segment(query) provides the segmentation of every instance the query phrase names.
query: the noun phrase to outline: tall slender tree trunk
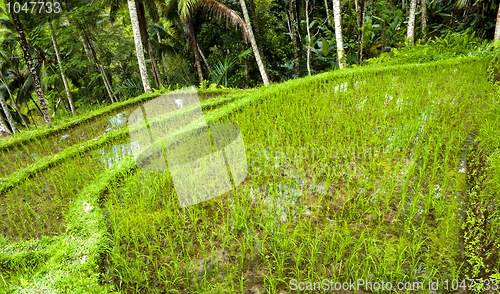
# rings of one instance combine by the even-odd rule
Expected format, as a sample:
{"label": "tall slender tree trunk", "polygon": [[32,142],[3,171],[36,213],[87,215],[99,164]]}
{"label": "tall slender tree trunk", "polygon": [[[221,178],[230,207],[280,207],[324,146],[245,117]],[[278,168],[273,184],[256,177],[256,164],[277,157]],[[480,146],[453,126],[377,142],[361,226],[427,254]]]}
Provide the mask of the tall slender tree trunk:
{"label": "tall slender tree trunk", "polygon": [[407,40],[410,46],[414,44],[414,38],[415,22],[416,8],[417,0],[411,0],[410,5],[409,18],[408,22],[407,35]]}
{"label": "tall slender tree trunk", "polygon": [[496,23],[494,36],[495,48],[497,48],[497,50],[500,46],[499,41],[500,43],[500,4],[499,2],[499,7],[498,9]]}
{"label": "tall slender tree trunk", "polygon": [[20,110],[7,84],[4,76],[0,72],[0,80],[4,86],[7,91],[9,98],[11,101],[12,106],[16,111],[19,115],[25,127],[29,128],[29,124],[28,123],[25,119]]}
{"label": "tall slender tree trunk", "polygon": [[306,52],[306,66],[308,73],[308,75],[311,75],[311,45],[312,43],[310,31],[309,25],[310,27],[309,18],[309,0],[305,0],[305,12],[306,26],[307,38],[306,47],[307,45]]}
{"label": "tall slender tree trunk", "polygon": [[[0,112],[0,137],[7,135],[9,135],[11,133],[8,127],[6,122]],[[2,111],[1,108],[0,111]]]}
{"label": "tall slender tree trunk", "polygon": [[330,26],[332,26],[332,23],[330,10],[328,4],[328,0],[324,0],[324,4],[326,12],[327,21]]}
{"label": "tall slender tree trunk", "polygon": [[117,100],[113,92],[112,87],[108,79],[105,71],[97,55],[97,53],[94,49],[94,47],[90,38],[87,34],[83,26],[79,22],[78,24],[81,34],[79,34],[80,42],[81,40],[86,56],[90,63],[94,63],[101,76],[101,78],[106,89],[108,96],[113,103],[118,101]]}
{"label": "tall slender tree trunk", "polygon": [[2,109],[13,132],[14,133],[15,133],[19,132],[15,124],[15,122],[9,110],[6,102],[2,94],[0,92],[0,105]]}
{"label": "tall slender tree trunk", "polygon": [[17,13],[12,13],[12,18],[18,34],[22,50],[31,76],[33,80],[35,91],[37,94],[41,109],[43,118],[46,123],[50,123],[51,119],[49,113],[47,102],[47,100],[43,92],[39,78],[34,65],[29,51],[29,47],[24,31],[22,24]]}
{"label": "tall slender tree trunk", "polygon": [[75,110],[72,97],[66,77],[62,65],[61,57],[60,55],[59,48],[54,30],[53,25],[51,21],[49,21],[49,28],[52,41],[58,64],[61,76],[70,108],[71,112],[74,114]]}
{"label": "tall slender tree trunk", "polygon": [[355,5],[356,3],[357,21],[357,25],[359,29],[359,32],[357,40],[359,48],[358,53],[358,62],[360,65],[363,61],[364,57],[364,32],[365,18],[367,6],[367,2],[366,0],[362,0],[359,2],[356,0]]}
{"label": "tall slender tree trunk", "polygon": [[199,79],[199,81],[201,84],[204,80],[203,73],[201,65],[201,58],[198,49],[198,44],[195,33],[193,21],[191,17],[192,16],[188,16],[184,22],[184,23],[187,29],[189,41],[191,45],[191,48],[194,54],[195,61],[195,65]]}
{"label": "tall slender tree trunk", "polygon": [[252,48],[262,79],[265,86],[269,86],[269,79],[263,62],[254,36],[249,16],[245,1],[246,0],[240,0],[240,4],[243,12],[246,28],[251,44]]}
{"label": "tall slender tree trunk", "polygon": [[151,87],[149,81],[145,59],[144,54],[144,49],[142,44],[141,35],[136,5],[135,0],[128,0],[128,6],[132,27],[137,58],[139,66],[140,73],[143,86],[145,92],[152,92]]}
{"label": "tall slender tree trunk", "polygon": [[290,0],[289,3],[288,13],[290,25],[290,34],[292,42],[293,48],[294,60],[294,68],[295,74],[297,74],[299,66],[299,50],[297,44],[297,38],[295,14],[294,9],[293,0]]}
{"label": "tall slender tree trunk", "polygon": [[212,71],[212,70],[204,54],[199,45],[198,43],[197,49],[199,53],[201,58],[203,61],[209,72],[210,74]]}
{"label": "tall slender tree trunk", "polygon": [[424,39],[427,39],[427,0],[422,0],[421,5],[421,15],[422,35]]}
{"label": "tall slender tree trunk", "polygon": [[141,35],[141,38],[143,45],[147,50],[151,63],[153,71],[153,75],[157,86],[159,88],[161,84],[161,77],[157,62],[151,43],[149,39],[149,34],[147,29],[147,25],[144,6],[143,2],[136,1],[138,17]]}
{"label": "tall slender tree trunk", "polygon": [[333,4],[333,8],[335,27],[336,42],[337,48],[337,55],[339,63],[339,68],[342,69],[346,67],[344,48],[341,21],[341,15],[340,0],[332,0]]}

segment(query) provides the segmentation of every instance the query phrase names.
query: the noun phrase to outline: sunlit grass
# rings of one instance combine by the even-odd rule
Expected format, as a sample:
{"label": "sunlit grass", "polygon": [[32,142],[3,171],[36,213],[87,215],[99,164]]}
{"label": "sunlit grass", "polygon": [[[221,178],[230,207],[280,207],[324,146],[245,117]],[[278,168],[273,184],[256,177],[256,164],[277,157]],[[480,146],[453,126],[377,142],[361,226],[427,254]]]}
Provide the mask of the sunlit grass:
{"label": "sunlit grass", "polygon": [[[488,59],[471,59],[427,65],[361,69],[329,73],[250,91],[246,94],[204,104],[205,119],[210,123],[219,122],[237,124],[244,137],[249,170],[247,179],[233,190],[208,201],[181,209],[169,171],[141,171],[121,152],[128,141],[121,130],[94,146],[88,141],[88,148],[77,155],[68,156],[13,184],[2,197],[2,229],[4,237],[0,242],[0,268],[7,272],[0,277],[0,289],[70,289],[78,280],[66,273],[101,275],[100,280],[85,290],[89,293],[105,293],[110,287],[124,293],[244,293],[249,291],[265,293],[290,292],[290,281],[353,280],[427,283],[431,280],[486,278],[500,269],[495,251],[498,246],[498,207],[495,198],[499,191],[500,168],[498,152],[498,90],[488,79]],[[11,248],[12,241],[43,237],[39,242],[28,241]],[[49,260],[55,271],[40,266]],[[37,256],[25,254],[37,246]],[[74,269],[81,259],[82,269]],[[484,218],[487,225],[474,221]],[[484,244],[491,249],[478,250]],[[67,147],[62,153],[72,154]]]}
{"label": "sunlit grass", "polygon": [[486,78],[484,63],[409,70],[398,70],[335,78],[305,87],[289,86],[256,104],[234,112],[222,121],[237,124],[244,135],[250,171],[248,179],[233,191],[196,206],[180,210],[169,174],[139,171],[126,182],[111,189],[105,204],[111,224],[113,248],[109,254],[106,279],[125,292],[153,293],[157,291],[177,292],[232,293],[258,288],[270,294],[289,289],[289,280],[320,281],[325,278],[340,281],[363,279],[370,281],[428,281],[432,279],[462,279],[470,275],[462,256],[461,242],[465,178],[459,167],[461,153],[468,138],[481,123],[484,109],[494,102],[494,89]]}

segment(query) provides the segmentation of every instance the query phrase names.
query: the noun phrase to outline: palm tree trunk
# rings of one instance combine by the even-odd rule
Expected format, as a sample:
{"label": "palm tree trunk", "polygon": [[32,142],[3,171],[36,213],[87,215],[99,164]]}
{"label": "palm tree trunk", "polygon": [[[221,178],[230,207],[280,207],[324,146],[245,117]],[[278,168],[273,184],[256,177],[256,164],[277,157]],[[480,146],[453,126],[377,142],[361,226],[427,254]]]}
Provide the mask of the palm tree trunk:
{"label": "palm tree trunk", "polygon": [[152,92],[149,82],[145,59],[144,54],[144,49],[142,43],[140,29],[135,0],[128,0],[128,5],[134,38],[137,59],[138,61],[141,78],[145,92]]}
{"label": "palm tree trunk", "polygon": [[416,0],[411,0],[410,5],[409,18],[408,23],[407,36],[407,40],[410,46],[414,44],[414,33],[415,25],[416,5]]}
{"label": "palm tree trunk", "polygon": [[210,74],[212,71],[212,70],[204,54],[199,45],[198,43],[197,48],[201,58],[203,61],[209,72]]}
{"label": "palm tree trunk", "polygon": [[79,31],[82,32],[79,36],[80,40],[82,43],[86,56],[90,63],[95,63],[96,67],[101,75],[103,82],[111,102],[118,102],[114,94],[110,83],[108,79],[105,71],[98,57],[91,40],[84,29],[84,27],[78,22]]}
{"label": "palm tree trunk", "polygon": [[427,0],[422,0],[421,5],[421,15],[422,35],[425,40],[427,37]]}
{"label": "palm tree trunk", "polygon": [[248,12],[246,5],[245,0],[240,0],[240,5],[241,5],[248,34],[252,47],[257,64],[264,84],[266,86],[270,85],[269,84],[269,79],[267,75],[266,70],[261,57],[253,32]]}
{"label": "palm tree trunk", "polygon": [[35,91],[37,94],[41,109],[43,118],[46,123],[50,123],[51,121],[47,104],[47,101],[42,89],[40,81],[34,65],[29,51],[29,46],[26,38],[24,32],[21,22],[17,13],[12,13],[12,18],[19,36],[19,40],[24,54],[24,57],[27,63],[31,76],[33,80]]}
{"label": "palm tree trunk", "polygon": [[191,44],[191,48],[194,54],[195,61],[195,65],[199,79],[200,84],[204,81],[203,73],[200,60],[201,58],[198,49],[198,43],[195,34],[195,32],[192,18],[189,15],[184,22],[184,23],[186,27],[190,44]]}
{"label": "palm tree trunk", "polygon": [[324,0],[324,2],[326,13],[327,21],[330,26],[332,26],[331,15],[330,10],[328,4],[328,0]]}
{"label": "palm tree trunk", "polygon": [[0,112],[0,137],[11,134],[10,133],[10,131],[3,117]]}
{"label": "palm tree trunk", "polygon": [[307,40],[306,47],[307,45],[306,52],[306,66],[308,73],[308,75],[311,75],[311,67],[310,63],[311,57],[311,43],[312,43],[309,25],[309,0],[305,0],[305,12],[306,24]]}
{"label": "palm tree trunk", "polygon": [[497,50],[500,46],[499,41],[500,43],[500,3],[498,9],[496,23],[494,36],[495,48],[497,48]]}
{"label": "palm tree trunk", "polygon": [[75,110],[72,97],[66,77],[63,69],[62,64],[61,58],[54,30],[53,25],[51,21],[49,21],[49,28],[52,41],[57,60],[61,76],[70,108],[71,112],[74,114]]}
{"label": "palm tree trunk", "polygon": [[7,106],[7,104],[2,94],[0,92],[0,105],[3,110],[4,113],[10,126],[11,126],[12,132],[15,133],[19,132],[15,124],[15,122]]}
{"label": "palm tree trunk", "polygon": [[296,28],[296,24],[294,11],[293,0],[290,0],[289,3],[288,13],[290,22],[290,34],[292,42],[293,47],[294,61],[294,68],[295,74],[297,74],[299,66],[299,55],[297,43]]}
{"label": "palm tree trunk", "polygon": [[337,55],[339,63],[339,68],[342,69],[346,67],[345,61],[345,57],[343,41],[342,29],[341,22],[341,15],[340,0],[332,0],[333,4],[334,19],[335,25],[336,44],[337,46]]}
{"label": "palm tree trunk", "polygon": [[19,108],[7,84],[4,76],[0,72],[0,80],[6,89],[9,96],[9,98],[13,107],[19,115],[25,127],[29,128],[29,124],[26,121]]}
{"label": "palm tree trunk", "polygon": [[151,63],[153,71],[153,74],[155,81],[157,87],[160,88],[161,82],[160,70],[159,70],[156,58],[150,41],[149,40],[149,34],[147,28],[147,24],[145,15],[145,11],[143,2],[140,2],[136,0],[136,4],[139,23],[140,30],[141,34],[141,38],[143,45],[147,50]]}
{"label": "palm tree trunk", "polygon": [[365,0],[361,0],[360,2],[356,1],[357,23],[360,32],[359,32],[357,40],[359,45],[358,58],[358,64],[362,64],[364,57],[364,32],[365,18],[367,6],[367,1]]}

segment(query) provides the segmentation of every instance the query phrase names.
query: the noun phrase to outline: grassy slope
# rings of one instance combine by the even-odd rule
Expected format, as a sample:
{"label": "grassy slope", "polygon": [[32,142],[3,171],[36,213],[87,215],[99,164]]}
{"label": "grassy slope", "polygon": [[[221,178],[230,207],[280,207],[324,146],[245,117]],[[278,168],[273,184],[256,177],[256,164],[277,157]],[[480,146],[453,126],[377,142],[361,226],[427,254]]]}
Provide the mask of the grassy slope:
{"label": "grassy slope", "polygon": [[[67,233],[58,238],[12,244],[1,242],[0,267],[14,272],[6,287],[14,292],[27,293],[45,289],[50,292],[101,293],[110,290],[110,285],[98,285],[97,280],[101,252],[109,253],[106,280],[122,282],[125,290],[176,289],[216,292],[222,289],[238,290],[261,287],[271,292],[284,287],[288,278],[335,277],[341,279],[369,275],[394,279],[420,276],[406,271],[420,264],[431,265],[426,275],[435,275],[437,270],[444,270],[443,276],[457,274],[457,264],[450,260],[457,253],[445,251],[458,247],[457,243],[441,242],[435,239],[448,229],[451,238],[461,230],[452,223],[458,218],[446,210],[459,204],[453,200],[436,203],[429,196],[412,194],[409,189],[429,181],[441,180],[433,168],[441,166],[456,176],[456,162],[430,157],[418,163],[419,151],[430,149],[456,160],[456,147],[445,144],[444,136],[451,130],[451,140],[459,146],[464,139],[460,129],[478,122],[461,118],[472,111],[479,111],[471,101],[463,104],[441,96],[442,106],[432,105],[436,97],[424,95],[425,99],[419,99],[422,93],[405,85],[415,72],[433,71],[451,78],[449,86],[435,79],[436,95],[461,90],[469,99],[475,89],[453,89],[453,60],[415,69],[414,65],[384,68],[364,68],[324,74],[278,85],[256,92],[207,115],[210,121],[228,121],[239,125],[245,137],[251,170],[247,183],[229,195],[180,211],[170,193],[171,184],[167,178],[150,182],[157,193],[148,193],[139,187],[152,175],[136,173],[121,184],[113,184],[120,175],[132,172],[134,162],[123,162],[123,166],[108,171],[79,193],[69,216]],[[294,179],[280,176],[284,169],[300,169],[309,181],[316,182],[310,196],[316,203],[302,202],[300,208],[287,208],[288,222],[279,222],[280,213],[269,205],[265,195],[278,199],[279,185],[293,185]],[[371,147],[383,153],[391,134],[398,139],[389,151],[389,155],[378,158],[370,150],[360,162],[347,165],[336,162],[340,170],[331,171],[322,161],[329,159],[323,147],[347,157],[354,149]],[[113,251],[104,237],[107,228],[98,201],[104,190],[110,190],[106,206],[111,215]],[[416,113],[398,111],[398,93],[388,100],[386,87],[370,87],[371,83],[398,85],[401,89],[391,88],[417,100],[404,99],[404,110],[419,109]],[[350,195],[359,195],[361,188],[373,198],[376,188],[392,191],[376,201],[383,209],[375,210],[372,203]],[[433,130],[425,134],[419,133],[425,110],[436,109],[430,125]],[[444,218],[446,222],[429,222],[422,216],[417,223],[413,220],[421,208],[427,215]],[[407,203],[392,196],[405,195],[410,198],[423,200],[424,208]],[[200,259],[205,270],[205,279],[196,278],[196,261]],[[397,173],[408,167],[406,161],[411,159],[409,174],[401,184]],[[260,204],[254,204],[250,190],[258,191],[265,186],[271,191],[255,196]],[[318,268],[317,264],[332,265],[340,261],[345,264],[345,268]],[[419,135],[428,137],[433,143],[413,142],[412,138]],[[380,264],[367,263],[361,252],[379,260]],[[294,210],[311,215],[301,220],[294,219]],[[274,149],[284,152],[273,165]],[[419,178],[418,170],[429,172],[432,176]],[[475,78],[478,85],[484,85],[482,75]],[[129,197],[115,198],[119,190]],[[447,183],[442,189],[454,189],[454,184]],[[177,248],[179,242],[185,242],[186,249]],[[432,231],[421,239],[424,228]],[[458,123],[449,129],[450,118]],[[307,248],[314,248],[323,254],[318,255]],[[342,256],[335,253],[350,247]],[[437,207],[440,212],[430,212],[430,207]],[[344,93],[342,84],[347,81],[348,87]],[[234,261],[230,264],[224,263],[225,257]],[[484,96],[487,104],[491,98],[488,93]],[[298,158],[290,163],[286,156]],[[339,225],[330,227],[328,219]],[[194,231],[194,222],[202,227]],[[415,229],[414,233],[406,233],[405,229]],[[137,253],[146,258],[139,262]],[[171,260],[174,252],[182,254]],[[153,195],[162,195],[166,199],[158,199]],[[439,256],[434,255],[440,250],[446,250]],[[363,80],[372,82],[355,85]],[[491,120],[490,129],[497,123]],[[485,70],[483,65],[474,68]],[[360,176],[344,176],[353,173]],[[336,97],[329,101],[325,97]]]}
{"label": "grassy slope", "polygon": [[[139,170],[124,183],[111,188],[106,205],[113,229],[113,250],[108,254],[107,279],[124,291],[151,293],[158,291],[200,292],[205,293],[242,292],[258,288],[272,294],[288,288],[290,279],[313,281],[327,278],[337,281],[362,279],[377,281],[427,282],[431,279],[487,278],[498,269],[495,247],[479,252],[470,249],[475,245],[495,240],[498,233],[494,228],[477,235],[477,226],[464,224],[473,220],[463,216],[472,213],[464,203],[470,199],[468,178],[475,177],[470,159],[464,163],[468,141],[481,142],[475,135],[498,100],[495,88],[488,80],[488,61],[479,59],[465,59],[430,64],[380,68],[366,68],[328,73],[274,86],[259,93],[262,101],[234,112],[220,121],[238,124],[244,136],[249,165],[249,177],[242,186],[220,197],[186,209],[179,209],[170,177]],[[490,200],[488,208],[495,215],[498,211],[496,202]],[[490,139],[497,134],[482,132]],[[490,120],[490,128],[499,124]],[[461,163],[468,166],[464,173]]]}

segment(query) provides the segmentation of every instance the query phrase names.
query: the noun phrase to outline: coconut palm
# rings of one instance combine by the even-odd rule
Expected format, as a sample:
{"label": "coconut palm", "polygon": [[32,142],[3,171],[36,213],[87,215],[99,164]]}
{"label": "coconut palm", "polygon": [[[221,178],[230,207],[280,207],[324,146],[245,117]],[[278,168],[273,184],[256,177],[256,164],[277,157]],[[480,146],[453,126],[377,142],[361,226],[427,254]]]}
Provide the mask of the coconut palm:
{"label": "coconut palm", "polygon": [[269,85],[269,80],[258,48],[253,32],[248,12],[246,5],[245,0],[240,0],[240,4],[242,9],[245,20],[246,28],[252,47],[255,57],[264,85],[267,86]]}
{"label": "coconut palm", "polygon": [[59,47],[57,41],[56,35],[53,26],[52,21],[48,20],[50,21],[48,21],[51,38],[56,56],[59,69],[67,97],[71,112],[74,114],[75,110],[73,101],[71,93],[69,87],[67,79],[62,66],[62,60],[60,54]]}
{"label": "coconut palm", "polygon": [[1,111],[0,113],[0,137],[8,136],[10,134],[10,130],[8,129],[7,124],[4,119]]}
{"label": "coconut palm", "polygon": [[139,19],[137,13],[137,9],[136,5],[135,0],[128,0],[128,7],[134,36],[134,40],[139,67],[141,78],[145,93],[146,92],[150,92],[152,91],[150,86],[149,81],[144,54],[143,44],[142,44],[140,28],[139,23]]}
{"label": "coconut palm", "polygon": [[[146,9],[153,22],[158,22],[159,18],[158,11],[158,6],[165,4],[161,1],[157,1],[135,0],[135,8],[138,22],[139,34],[143,49],[146,49],[150,59],[156,86],[160,87],[161,83],[160,71],[157,62],[155,53],[153,50],[152,44],[148,30],[148,26],[146,16]],[[129,1],[121,0],[103,0],[105,6],[109,8],[110,11],[109,16],[111,21],[115,21],[116,12],[127,3],[128,6]]]}
{"label": "coconut palm", "polygon": [[29,45],[24,32],[24,29],[18,14],[14,12],[11,13],[13,23],[17,32],[19,37],[19,41],[23,52],[24,58],[28,66],[28,69],[32,78],[36,94],[37,94],[43,118],[46,123],[50,123],[51,119],[49,113],[47,102],[47,100],[41,86],[40,80],[39,78],[29,50]]}
{"label": "coconut palm", "polygon": [[14,120],[10,112],[6,102],[2,94],[0,92],[0,106],[10,126],[13,133],[15,133],[19,132],[17,128]]}
{"label": "coconut palm", "polygon": [[407,40],[410,45],[414,45],[415,25],[416,10],[417,0],[411,0],[410,5],[409,18],[408,22],[407,35]]}
{"label": "coconut palm", "polygon": [[497,49],[500,45],[499,43],[500,41],[500,4],[499,2],[499,7],[498,9],[496,22],[495,29],[494,38],[495,46]]}
{"label": "coconut palm", "polygon": [[[21,103],[30,101],[30,99],[26,99],[28,95],[31,99],[31,93],[33,89],[33,84],[25,65],[20,62],[20,58],[15,54],[15,50],[11,47],[16,45],[11,43],[11,39],[7,36],[2,44],[2,47],[7,46],[0,51],[0,93],[6,100],[10,100],[12,106],[17,113],[17,118],[27,127],[29,127],[28,122],[24,119],[24,115],[20,112],[19,104]],[[15,98],[13,92],[18,89],[17,99]],[[7,50],[12,53],[7,54]]]}
{"label": "coconut palm", "polygon": [[173,0],[168,2],[163,7],[163,14],[171,19],[177,17],[183,24],[187,33],[192,52],[194,53],[195,65],[200,83],[204,80],[201,64],[201,59],[200,48],[195,34],[194,19],[196,13],[202,13],[226,20],[232,23],[233,25],[241,28],[243,33],[243,37],[245,41],[248,40],[248,36],[247,27],[245,21],[240,17],[238,13],[225,5],[215,0]]}
{"label": "coconut palm", "polygon": [[342,29],[341,22],[341,15],[340,0],[332,0],[333,4],[333,11],[334,17],[335,31],[336,39],[337,51],[337,55],[339,63],[339,68],[341,69],[346,67],[345,62],[345,57],[343,41]]}

